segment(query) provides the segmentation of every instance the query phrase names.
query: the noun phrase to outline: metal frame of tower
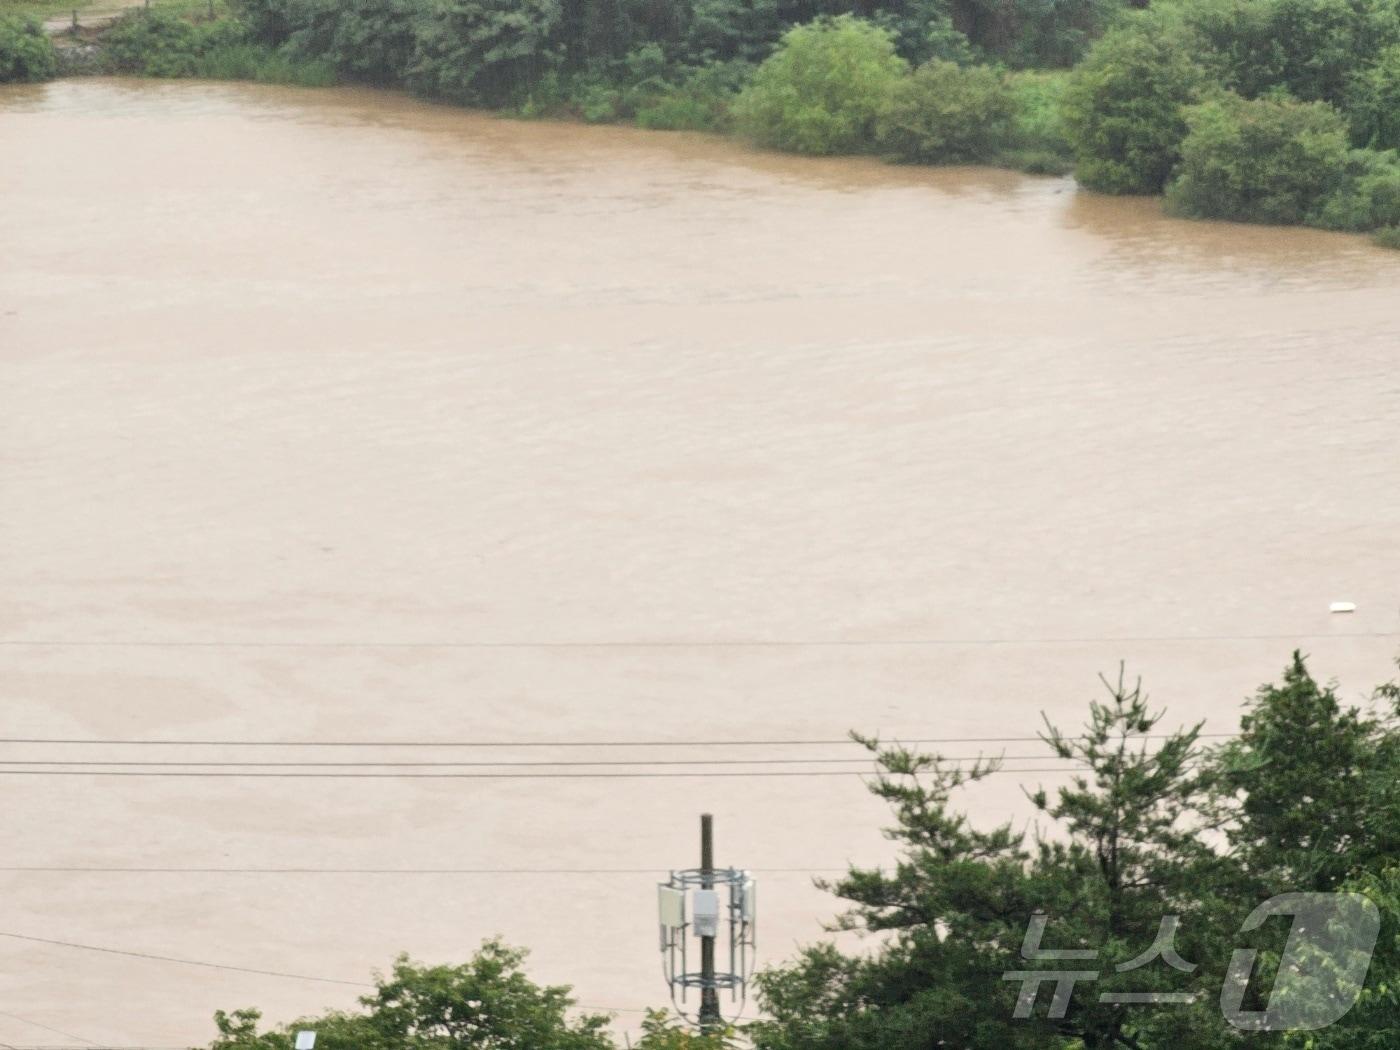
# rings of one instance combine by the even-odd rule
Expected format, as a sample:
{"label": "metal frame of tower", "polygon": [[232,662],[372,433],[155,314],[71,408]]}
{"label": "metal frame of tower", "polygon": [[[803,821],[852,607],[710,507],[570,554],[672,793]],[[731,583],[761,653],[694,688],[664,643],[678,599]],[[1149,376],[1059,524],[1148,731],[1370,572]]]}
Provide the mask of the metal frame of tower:
{"label": "metal frame of tower", "polygon": [[[718,1031],[739,1018],[744,1008],[756,950],[756,882],[747,870],[713,866],[713,819],[708,813],[701,817],[701,866],[671,871],[669,880],[657,884],[663,973],[670,989],[673,1007],[680,1016],[704,1032]],[[722,928],[727,930],[728,970],[716,969],[715,954]],[[738,1008],[732,1017],[725,1018],[719,1004],[719,991],[727,989]],[[700,939],[700,969],[690,970],[689,937]],[[693,1016],[687,1012],[688,992],[694,988],[700,992],[699,1012]],[[719,899],[721,890],[727,891],[725,902]]]}

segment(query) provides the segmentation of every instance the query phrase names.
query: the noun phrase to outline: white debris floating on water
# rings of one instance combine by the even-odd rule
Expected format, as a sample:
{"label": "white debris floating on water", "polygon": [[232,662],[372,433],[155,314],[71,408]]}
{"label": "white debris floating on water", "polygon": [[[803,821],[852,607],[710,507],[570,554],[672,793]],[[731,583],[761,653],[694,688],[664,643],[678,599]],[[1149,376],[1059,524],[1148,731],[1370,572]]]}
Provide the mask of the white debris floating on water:
{"label": "white debris floating on water", "polygon": [[1348,613],[1352,613],[1356,611],[1356,606],[1354,602],[1342,601],[1336,601],[1329,604],[1329,611],[1334,614]]}

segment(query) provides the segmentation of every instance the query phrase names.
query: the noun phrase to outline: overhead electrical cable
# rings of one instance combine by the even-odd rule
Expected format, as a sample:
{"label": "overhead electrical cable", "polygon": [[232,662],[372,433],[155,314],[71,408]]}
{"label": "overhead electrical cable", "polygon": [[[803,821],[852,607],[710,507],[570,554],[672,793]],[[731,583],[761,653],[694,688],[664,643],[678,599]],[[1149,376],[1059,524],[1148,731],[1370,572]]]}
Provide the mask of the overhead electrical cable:
{"label": "overhead electrical cable", "polygon": [[[700,740],[363,740],[216,739],[0,737],[0,745],[125,746],[289,747],[458,748],[530,748],[631,747],[650,748],[683,747],[811,746],[864,746],[849,738],[816,738]],[[1043,737],[1035,735],[968,737],[901,737],[892,735],[880,738],[882,744],[892,747],[908,745],[994,743],[1043,743]],[[1201,739],[1234,737],[1234,733],[1201,733]],[[1169,739],[1174,733],[1145,734],[1142,739]]]}
{"label": "overhead electrical cable", "polygon": [[[760,757],[743,759],[578,760],[490,761],[328,761],[204,760],[166,760],[0,759],[0,766],[43,767],[136,767],[173,768],[186,767],[213,768],[333,768],[356,769],[405,768],[500,768],[609,767],[799,765],[858,765],[874,767],[874,758],[849,759],[841,758],[778,758]],[[1034,755],[940,756],[943,762],[1012,761],[1059,761],[1058,755]]]}
{"label": "overhead electrical cable", "polygon": [[1037,646],[1089,644],[1266,641],[1299,641],[1397,637],[1397,631],[1365,631],[1331,632],[1308,631],[1291,633],[1185,634],[1101,636],[978,637],[938,637],[895,639],[751,639],[493,640],[473,639],[449,640],[358,640],[106,639],[0,639],[0,646],[50,648],[328,649],[682,649],[735,648],[892,648],[984,646]]}
{"label": "overhead electrical cable", "polygon": [[[365,875],[416,876],[420,875],[507,876],[555,875],[566,876],[633,874],[654,876],[669,869],[660,865],[647,868],[324,868],[186,867],[100,866],[0,866],[0,873],[151,874],[239,874],[262,875]],[[844,872],[849,868],[769,868],[760,867],[748,869],[758,874],[826,874]]]}
{"label": "overhead electrical cable", "polygon": [[[0,768],[0,776],[33,777],[185,778],[264,779],[481,780],[638,779],[707,779],[856,777],[879,774],[880,770],[858,771],[845,770],[684,772],[450,773],[281,772],[211,771],[80,769],[22,769]],[[1054,773],[1087,772],[1089,767],[1064,766],[1031,768],[998,768],[984,771],[986,775],[1013,773]]]}
{"label": "overhead electrical cable", "polygon": [[79,950],[217,970],[356,987],[376,987],[370,983],[316,976],[203,961],[79,943],[9,932],[0,931],[0,937],[21,941]]}
{"label": "overhead electrical cable", "polygon": [[97,1046],[98,1044],[91,1040],[79,1035],[59,1029],[7,1011],[0,1010],[0,1016],[7,1017],[33,1027],[38,1028],[74,1041],[84,1043],[90,1046]]}
{"label": "overhead electrical cable", "polygon": [[[361,988],[377,988],[373,983],[240,966],[94,945],[9,932],[0,931],[0,937],[26,942],[91,952],[216,970]],[[579,1005],[575,1008],[599,1012],[632,1013],[646,1013],[641,1009]]]}

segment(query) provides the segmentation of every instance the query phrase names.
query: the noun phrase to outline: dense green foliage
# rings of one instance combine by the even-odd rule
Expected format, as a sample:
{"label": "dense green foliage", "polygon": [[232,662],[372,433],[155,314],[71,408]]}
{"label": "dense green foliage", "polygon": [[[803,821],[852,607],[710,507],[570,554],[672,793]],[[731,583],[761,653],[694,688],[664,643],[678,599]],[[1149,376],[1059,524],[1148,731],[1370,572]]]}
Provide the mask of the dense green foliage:
{"label": "dense green foliage", "polygon": [[[760,140],[809,152],[873,150],[875,114],[881,107],[894,54],[911,68],[937,58],[963,65],[1000,62],[1011,68],[1057,68],[1070,66],[1127,0],[1005,0],[875,0],[450,0],[236,0],[255,42],[330,62],[342,78],[403,84],[425,96],[540,115],[567,115],[592,120],[635,120],[653,127],[721,128],[731,125],[731,105],[754,70],[773,62],[741,104],[744,125]],[[790,86],[814,75],[802,68],[807,57],[856,57],[864,46],[871,63],[822,83],[815,99],[791,99]]]}
{"label": "dense green foliage", "polygon": [[901,78],[879,116],[877,132],[881,149],[899,160],[928,163],[992,161],[1010,137],[1015,104],[1003,74],[986,67],[962,67],[946,61],[932,60],[915,71],[912,76]]}
{"label": "dense green foliage", "polygon": [[1114,193],[1156,193],[1171,185],[1169,199],[1181,214],[1258,222],[1305,223],[1340,229],[1387,229],[1397,222],[1389,203],[1395,160],[1383,151],[1400,147],[1400,4],[1393,0],[1161,0],[1152,10],[1129,15],[1097,42],[1074,72],[1064,107],[1065,125],[1076,156],[1076,175],[1085,186]]}
{"label": "dense green foliage", "polygon": [[[469,961],[460,965],[421,966],[401,956],[388,976],[379,978],[375,992],[360,999],[360,1011],[332,1011],[259,1032],[260,1011],[251,1009],[215,1013],[218,1035],[209,1050],[292,1050],[298,1029],[316,1030],[318,1050],[510,1050],[618,1050],[607,1030],[607,1016],[589,1013],[571,1019],[567,1013],[574,1004],[569,987],[536,985],[523,970],[525,953],[493,940],[485,942]],[[729,1050],[727,1035],[698,1036],[686,1030],[661,1011],[649,1012],[636,1050]]]}
{"label": "dense green foliage", "polygon": [[911,72],[906,69],[890,30],[846,16],[798,27],[785,36],[772,55],[759,68],[733,108],[740,128],[765,145],[807,153],[879,152],[893,160],[928,164],[997,163],[1039,171],[1066,171],[1070,150],[1059,118],[1064,75],[1044,72],[1007,73],[998,68],[933,57]]}
{"label": "dense green foliage", "polygon": [[244,23],[226,19],[199,24],[160,10],[135,10],[120,18],[103,37],[104,62],[111,71],[157,77],[202,77],[214,79],[242,79],[320,87],[335,82],[334,70],[324,60],[299,60],[285,50],[275,50],[252,39]]}
{"label": "dense green foliage", "polygon": [[1379,53],[1371,63],[1353,71],[1347,82],[1344,109],[1350,116],[1354,142],[1358,145],[1378,149],[1400,149],[1400,45],[1392,45]]}
{"label": "dense green foliage", "polygon": [[[1217,791],[1230,800],[1232,820],[1226,823],[1235,853],[1259,879],[1314,891],[1332,891],[1360,872],[1378,874],[1400,860],[1400,740],[1395,721],[1343,706],[1334,687],[1316,682],[1297,653],[1278,684],[1263,686],[1247,704],[1238,736],[1215,754]],[[1393,683],[1377,691],[1378,700],[1393,708],[1400,697]]]}
{"label": "dense green foliage", "polygon": [[635,107],[633,117],[643,127],[672,130],[719,130],[727,128],[731,121],[731,102],[746,81],[749,69],[744,63],[736,61],[697,67],[687,73],[676,83],[663,78],[643,83],[648,89]]}
{"label": "dense green foliage", "polygon": [[1149,12],[1138,14],[1101,39],[1074,72],[1066,95],[1064,113],[1067,132],[1077,159],[1076,177],[1087,187],[1113,193],[1156,193],[1162,189],[1175,167],[1186,131],[1184,108],[1197,101],[1207,83],[1205,72],[1195,59],[1200,43],[1173,13]]}
{"label": "dense green foliage", "polygon": [[190,21],[157,11],[153,13],[143,11],[130,14],[120,19],[104,38],[105,54],[108,62],[115,71],[158,77],[192,76],[203,49],[199,31]]}
{"label": "dense green foliage", "polygon": [[1300,224],[1340,187],[1348,154],[1346,122],[1336,110],[1322,102],[1304,103],[1285,98],[1242,99],[1233,94],[1191,108],[1187,112],[1188,133],[1182,144],[1179,174],[1168,192],[1168,203],[1180,213],[1205,218],[1228,218],[1251,222]]}
{"label": "dense green foliage", "polygon": [[1065,174],[1072,170],[1073,151],[1067,135],[1064,117],[1064,101],[1069,81],[1068,75],[1058,72],[1022,71],[1009,75],[1007,83],[1012,99],[1011,136],[997,159],[1008,166],[1035,173],[1050,174]]}
{"label": "dense green foliage", "polygon": [[847,15],[798,27],[785,35],[778,50],[763,64],[734,104],[738,126],[761,144],[811,154],[849,153],[859,151],[872,142],[877,118],[890,102],[907,71],[907,63],[897,55],[890,32]]}
{"label": "dense green foliage", "polygon": [[258,1011],[248,1010],[215,1014],[219,1035],[210,1050],[291,1050],[293,1035],[298,1028],[315,1028],[318,1044],[326,1050],[374,1050],[414,1046],[447,1050],[457,1047],[514,1046],[553,1050],[611,1050],[611,1042],[604,1033],[606,1017],[587,1014],[571,1021],[566,1014],[573,1002],[566,987],[537,987],[522,970],[523,954],[491,940],[467,963],[457,966],[420,966],[400,957],[391,974],[378,980],[375,992],[362,998],[363,1012],[335,1012],[269,1032],[257,1032]]}
{"label": "dense green foliage", "polygon": [[1374,242],[1383,247],[1400,250],[1400,225],[1379,228],[1374,235]]}
{"label": "dense green foliage", "polygon": [[1385,44],[1396,41],[1395,7],[1384,0],[1194,0],[1183,8],[1187,17],[1200,36],[1224,86],[1249,99],[1280,89],[1303,101],[1342,102],[1352,72],[1365,67]]}
{"label": "dense green foliage", "polygon": [[550,66],[548,44],[563,16],[560,0],[435,0],[424,8],[417,23],[415,47],[406,78],[408,86],[418,93],[467,104],[502,105],[520,97]]}
{"label": "dense green foliage", "polygon": [[295,30],[287,29],[286,50],[292,55],[305,60],[327,62],[341,77],[390,86],[401,81],[407,72],[415,44],[414,16],[416,8],[412,0],[302,0]]}
{"label": "dense green foliage", "polygon": [[[1340,1023],[1321,1032],[1254,1032],[1248,1046],[1308,1050],[1373,1050],[1400,1045],[1400,867],[1400,728],[1394,687],[1378,693],[1379,715],[1345,708],[1296,655],[1279,685],[1265,687],[1249,702],[1238,738],[1215,750],[1201,746],[1198,727],[1164,735],[1140,688],[1117,680],[1077,734],[1050,728],[1044,737],[1053,754],[1087,770],[1056,791],[1035,790],[1029,797],[1050,825],[1033,843],[1009,825],[980,830],[950,806],[954,789],[991,771],[981,762],[971,772],[946,765],[939,757],[867,740],[883,771],[871,788],[892,807],[902,858],[891,870],[854,869],[830,888],[850,906],[837,927],[882,934],[876,950],[849,957],[830,944],[817,945],[760,978],[767,1018],[751,1027],[756,1050],[918,1050],[954,1046],[971,1050],[1220,1050],[1241,1045],[1241,1035],[1222,1018],[1219,993],[1233,950],[1246,944],[1261,949],[1253,995],[1267,998],[1288,926],[1243,935],[1242,922],[1257,905],[1283,892],[1343,890],[1367,894],[1383,913],[1381,939],[1359,1003]],[[1031,1018],[1011,1020],[1019,989],[1005,971],[1071,969],[1098,972],[1097,981],[1077,986],[1065,1017],[1049,1018],[1047,989]],[[1093,961],[1035,964],[1021,958],[1022,939],[1037,913],[1046,921],[1045,948],[1099,950]],[[1172,944],[1189,969],[1131,965],[1158,937],[1165,916],[1177,916]],[[1136,991],[1196,992],[1194,1002],[1127,1008],[1099,1001],[1099,994]]]}
{"label": "dense green foliage", "polygon": [[195,64],[193,75],[200,78],[220,80],[249,80],[259,82],[314,87],[329,86],[336,82],[335,70],[327,63],[320,60],[300,60],[283,50],[270,49],[246,42],[235,42],[207,49],[200,54]]}
{"label": "dense green foliage", "polygon": [[635,120],[649,127],[719,129],[729,124],[729,104],[747,77],[749,66],[737,57],[750,47],[705,48],[703,60],[690,61],[694,41],[688,36],[689,8],[649,4],[571,0],[238,0],[238,7],[253,39],[304,60],[324,60],[343,79],[407,87],[420,95],[466,104],[504,108],[531,116],[571,116],[593,121]]}
{"label": "dense green foliage", "polygon": [[53,77],[57,71],[57,60],[52,43],[37,21],[27,18],[0,17],[0,83],[41,81]]}
{"label": "dense green foliage", "polygon": [[[148,75],[237,77],[314,84],[340,79],[407,88],[425,97],[537,116],[632,122],[651,128],[739,131],[765,146],[812,154],[867,153],[916,164],[989,163],[1048,173],[1073,172],[1084,187],[1108,193],[1166,194],[1179,215],[1375,232],[1383,245],[1400,240],[1400,161],[1400,0],[1154,0],[966,0],[392,0],[235,0],[239,20],[210,27],[159,13],[128,15],[106,37],[109,68]],[[46,41],[10,27],[0,37],[0,67],[43,76]],[[16,38],[38,57],[15,63]]]}

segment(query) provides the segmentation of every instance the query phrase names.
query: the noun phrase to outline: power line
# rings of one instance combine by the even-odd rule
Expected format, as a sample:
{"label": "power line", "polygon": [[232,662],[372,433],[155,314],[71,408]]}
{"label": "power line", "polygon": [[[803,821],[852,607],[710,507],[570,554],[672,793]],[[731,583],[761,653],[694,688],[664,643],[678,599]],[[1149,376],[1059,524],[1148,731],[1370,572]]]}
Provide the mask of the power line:
{"label": "power line", "polygon": [[[819,746],[837,745],[862,746],[850,738],[808,738],[729,740],[611,740],[593,741],[572,739],[550,741],[528,740],[382,740],[370,741],[348,740],[284,740],[207,739],[0,737],[0,744],[32,745],[97,746],[323,747],[424,748],[527,748],[634,747],[653,748],[676,747]],[[1043,738],[1035,735],[970,737],[906,738],[891,735],[881,741],[887,746],[978,743],[1041,743]],[[1201,733],[1200,738],[1232,738],[1234,733]],[[1147,734],[1142,739],[1169,739],[1173,734]]]}
{"label": "power line", "polygon": [[1202,635],[1198,634],[1161,635],[1004,637],[877,639],[773,639],[575,640],[455,640],[421,641],[340,640],[310,641],[154,639],[79,640],[71,639],[0,639],[0,646],[48,648],[187,648],[216,649],[648,649],[767,648],[866,648],[1067,645],[1078,644],[1266,641],[1306,641],[1354,638],[1381,638],[1400,637],[1400,632],[1390,631],[1355,632],[1312,632]]}
{"label": "power line", "polygon": [[223,964],[91,945],[1,931],[0,936],[21,941],[93,952],[232,972],[366,988],[374,985],[362,982]]}
{"label": "power line", "polygon": [[71,1040],[87,1044],[91,1046],[98,1045],[87,1038],[37,1022],[31,1019],[6,1011],[0,1011],[0,1016],[8,1017],[21,1023],[59,1035]]}
{"label": "power line", "polygon": [[[0,866],[0,873],[161,874],[330,875],[418,875],[510,876],[567,876],[633,874],[655,876],[667,870],[664,866],[644,868],[273,868],[229,867],[158,867]],[[766,868],[761,867],[748,869],[759,874],[827,874],[845,872],[849,868]]]}
{"label": "power line", "polygon": [[[378,986],[371,983],[254,968],[133,951],[0,931],[0,937],[52,946],[216,970],[363,988],[374,988]],[[645,1009],[592,1006],[576,1004],[575,1008],[590,1011],[620,1013],[645,1013]]]}
{"label": "power line", "polygon": [[[513,773],[363,773],[341,772],[272,772],[133,770],[14,769],[0,768],[0,776],[55,777],[200,778],[249,779],[334,779],[501,780],[614,779],[666,779],[859,777],[867,774],[862,771],[834,770],[796,771],[672,772]],[[993,769],[986,773],[1055,773],[1087,771],[1089,767],[1066,767],[1053,768]],[[871,769],[871,775],[879,772]]]}
{"label": "power line", "polygon": [[[409,768],[621,767],[771,765],[875,765],[874,758],[845,759],[839,758],[782,758],[761,757],[744,759],[572,760],[502,761],[266,761],[244,760],[74,760],[0,759],[0,766],[48,767],[89,767],[310,768],[341,768],[354,769]],[[1006,756],[940,756],[946,762],[973,762],[981,760],[1012,761],[1033,761],[1058,760],[1056,755],[1042,754]]]}

